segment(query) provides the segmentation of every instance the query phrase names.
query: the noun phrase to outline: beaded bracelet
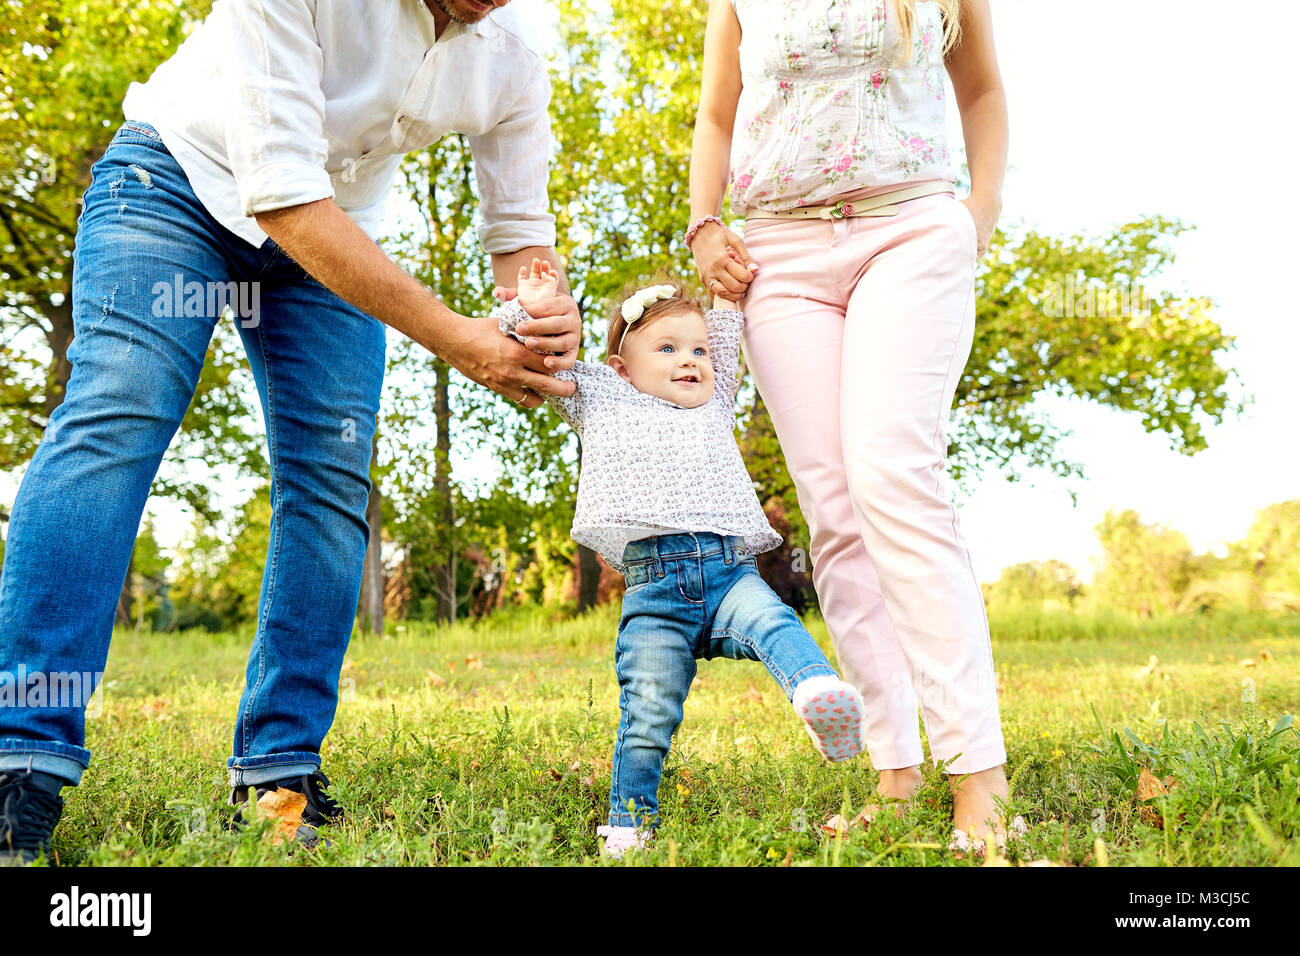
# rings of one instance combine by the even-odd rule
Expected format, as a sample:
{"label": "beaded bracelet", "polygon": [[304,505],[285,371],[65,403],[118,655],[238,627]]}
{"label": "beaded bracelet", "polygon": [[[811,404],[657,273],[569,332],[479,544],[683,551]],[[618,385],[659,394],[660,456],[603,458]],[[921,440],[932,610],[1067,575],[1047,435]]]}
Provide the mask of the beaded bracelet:
{"label": "beaded bracelet", "polygon": [[724,225],[722,221],[718,216],[710,215],[706,215],[697,220],[686,232],[684,238],[684,243],[688,249],[696,234],[703,225],[709,222],[714,222],[720,225]]}

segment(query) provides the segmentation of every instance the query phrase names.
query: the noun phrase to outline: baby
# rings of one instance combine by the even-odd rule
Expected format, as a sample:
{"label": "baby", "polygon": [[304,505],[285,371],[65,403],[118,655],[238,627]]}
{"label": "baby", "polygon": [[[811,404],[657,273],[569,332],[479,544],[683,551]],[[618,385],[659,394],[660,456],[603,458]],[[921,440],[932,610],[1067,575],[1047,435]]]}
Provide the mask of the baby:
{"label": "baby", "polygon": [[[835,762],[850,759],[863,750],[862,701],[853,685],[841,680],[802,623],[759,576],[754,556],[782,542],[765,518],[734,437],[734,402],[743,314],[729,307],[704,312],[675,285],[656,285],[625,298],[610,320],[606,364],[580,362],[554,376],[577,383],[575,395],[547,399],[581,439],[581,471],[572,538],[600,553],[627,581],[615,651],[621,715],[613,756],[609,824],[597,830],[612,856],[645,844],[658,820],[657,790],[671,738],[683,718],[683,704],[700,660],[717,657],[761,661],[784,691],[822,756]],[[537,259],[520,271],[517,298],[506,303],[498,322],[502,331],[524,341],[515,326],[530,319],[529,307],[555,294],[557,275],[546,262]]]}

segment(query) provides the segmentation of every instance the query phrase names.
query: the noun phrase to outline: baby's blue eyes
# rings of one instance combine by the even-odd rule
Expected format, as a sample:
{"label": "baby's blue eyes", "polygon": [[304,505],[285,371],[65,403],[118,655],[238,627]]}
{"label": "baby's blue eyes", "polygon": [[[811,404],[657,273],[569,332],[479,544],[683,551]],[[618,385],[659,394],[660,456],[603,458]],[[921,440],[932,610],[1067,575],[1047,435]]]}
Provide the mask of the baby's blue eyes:
{"label": "baby's blue eyes", "polygon": [[[665,344],[658,350],[662,353],[672,353],[674,350],[674,346]],[[703,357],[706,351],[704,348],[697,347],[694,351],[695,355]]]}

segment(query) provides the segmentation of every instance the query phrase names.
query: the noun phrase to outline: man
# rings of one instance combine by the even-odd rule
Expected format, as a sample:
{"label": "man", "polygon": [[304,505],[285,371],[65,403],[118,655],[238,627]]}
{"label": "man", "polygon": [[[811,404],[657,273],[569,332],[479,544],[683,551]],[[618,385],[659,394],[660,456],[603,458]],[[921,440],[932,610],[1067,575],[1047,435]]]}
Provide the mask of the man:
{"label": "man", "polygon": [[283,786],[307,795],[306,824],[318,825],[339,813],[320,767],[320,744],[334,717],[339,673],[357,603],[365,547],[369,460],[384,368],[384,322],[412,338],[474,380],[532,409],[545,393],[571,395],[574,385],[549,377],[576,360],[580,326],[576,305],[562,289],[529,330],[529,348],[498,333],[495,320],[457,315],[387,257],[374,241],[386,194],[403,155],[455,130],[466,134],[475,158],[483,224],[478,232],[499,285],[514,286],[520,265],[538,255],[558,266],[546,193],[549,85],[541,58],[524,43],[506,0],[402,0],[369,5],[341,0],[217,0],[209,16],[145,84],[132,84],[123,103],[126,122],[93,170],[81,211],[74,259],[72,376],[14,504],[0,593],[0,678],[16,693],[0,695],[0,854],[27,860],[48,849],[65,785],[77,785],[91,755],[84,745],[84,707],[105,666],[115,606],[151,481],[191,399],[215,323],[229,302],[256,381],[268,432],[273,518],[256,631],[228,764],[233,801]]}

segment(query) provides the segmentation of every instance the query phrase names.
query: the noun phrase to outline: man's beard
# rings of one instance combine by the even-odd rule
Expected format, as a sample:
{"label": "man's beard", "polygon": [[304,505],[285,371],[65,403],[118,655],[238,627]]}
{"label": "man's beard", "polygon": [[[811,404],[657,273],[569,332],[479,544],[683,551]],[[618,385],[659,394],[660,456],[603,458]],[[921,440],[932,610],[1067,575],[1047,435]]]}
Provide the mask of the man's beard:
{"label": "man's beard", "polygon": [[[450,20],[462,23],[473,23],[478,20],[470,20],[456,13],[453,6],[454,0],[432,0]],[[479,20],[488,15],[485,13]]]}

